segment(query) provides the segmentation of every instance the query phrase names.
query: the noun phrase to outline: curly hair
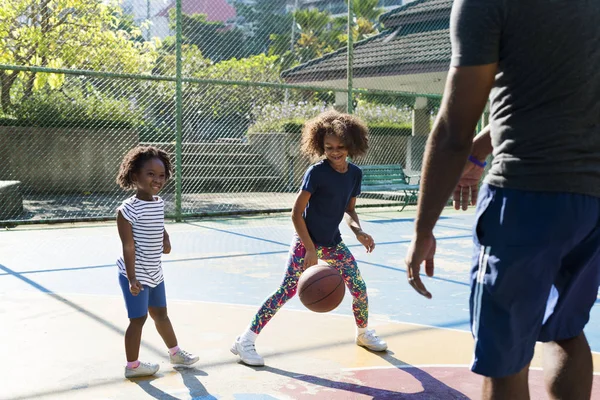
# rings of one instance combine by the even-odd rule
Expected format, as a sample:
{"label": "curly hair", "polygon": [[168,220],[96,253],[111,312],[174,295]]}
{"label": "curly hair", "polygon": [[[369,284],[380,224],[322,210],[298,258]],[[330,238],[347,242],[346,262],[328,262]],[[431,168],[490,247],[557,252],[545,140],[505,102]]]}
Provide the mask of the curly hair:
{"label": "curly hair", "polygon": [[340,139],[348,151],[348,156],[353,157],[365,155],[368,148],[368,129],[365,123],[355,116],[334,110],[330,110],[323,113],[313,119],[306,122],[302,131],[301,150],[303,154],[312,159],[319,158],[323,156],[325,152],[324,147],[324,139],[326,135],[331,135]]}
{"label": "curly hair", "polygon": [[124,189],[135,189],[135,185],[132,179],[134,173],[137,173],[147,161],[156,158],[160,159],[163,163],[165,167],[165,177],[167,181],[172,176],[173,170],[172,163],[168,154],[164,151],[153,146],[139,146],[130,150],[125,156],[120,166],[116,181],[119,186]]}

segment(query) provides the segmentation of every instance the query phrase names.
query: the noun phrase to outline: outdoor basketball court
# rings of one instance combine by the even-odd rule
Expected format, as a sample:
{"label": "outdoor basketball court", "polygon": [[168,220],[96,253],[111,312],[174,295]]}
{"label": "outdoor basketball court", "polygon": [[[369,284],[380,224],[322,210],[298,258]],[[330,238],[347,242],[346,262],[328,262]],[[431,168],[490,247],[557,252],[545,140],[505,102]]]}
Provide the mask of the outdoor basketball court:
{"label": "outdoor basketball court", "polygon": [[[150,379],[127,380],[123,376],[124,357],[123,334],[128,322],[118,282],[115,261],[121,250],[115,223],[27,226],[0,232],[0,399],[231,399],[240,400],[301,399],[479,399],[481,379],[468,371],[472,355],[468,308],[472,213],[446,212],[437,227],[438,250],[435,278],[423,280],[434,297],[431,301],[420,296],[407,284],[403,260],[411,236],[414,212],[386,208],[358,210],[365,230],[374,236],[378,247],[368,255],[344,224],[341,233],[357,259],[368,288],[370,307],[370,325],[390,344],[387,353],[373,353],[354,345],[354,322],[351,311],[351,296],[347,294],[341,306],[329,315],[307,312],[297,297],[290,301],[265,329],[257,341],[257,350],[265,357],[266,367],[245,367],[228,351],[233,340],[246,326],[263,300],[279,286],[294,228],[287,214],[207,219],[167,225],[174,250],[163,258],[170,317],[182,347],[201,356],[194,368],[174,370],[168,362],[167,352],[150,319],[146,322],[140,359],[159,362],[162,370]],[[595,354],[594,398],[600,399],[600,304],[598,300],[586,332]],[[544,399],[540,351],[533,361],[530,381],[533,399]]]}

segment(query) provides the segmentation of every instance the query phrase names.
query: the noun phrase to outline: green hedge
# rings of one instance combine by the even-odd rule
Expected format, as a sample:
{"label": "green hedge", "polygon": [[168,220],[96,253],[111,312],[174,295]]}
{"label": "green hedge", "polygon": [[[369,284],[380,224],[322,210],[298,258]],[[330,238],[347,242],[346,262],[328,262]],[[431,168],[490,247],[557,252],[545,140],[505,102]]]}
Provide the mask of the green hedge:
{"label": "green hedge", "polygon": [[[408,125],[391,123],[372,123],[367,125],[369,129],[370,135],[381,135],[404,136],[412,136],[412,126]],[[289,133],[301,133],[303,127],[303,123],[297,122],[288,122],[283,125],[284,132]]]}
{"label": "green hedge", "polygon": [[47,90],[36,93],[32,98],[22,100],[16,104],[13,114],[0,117],[0,126],[43,127],[77,128],[94,129],[135,129],[143,126],[142,110],[138,107],[133,108],[130,100],[122,97],[117,99],[94,92],[90,93],[85,93],[78,91],[69,94],[73,97],[68,98],[60,92]]}
{"label": "green hedge", "polygon": [[41,127],[64,128],[95,129],[136,129],[140,127],[140,124],[127,121],[117,121],[90,119],[49,119],[45,118],[40,120],[38,119],[26,119],[4,118],[0,118],[0,126],[9,127]]}

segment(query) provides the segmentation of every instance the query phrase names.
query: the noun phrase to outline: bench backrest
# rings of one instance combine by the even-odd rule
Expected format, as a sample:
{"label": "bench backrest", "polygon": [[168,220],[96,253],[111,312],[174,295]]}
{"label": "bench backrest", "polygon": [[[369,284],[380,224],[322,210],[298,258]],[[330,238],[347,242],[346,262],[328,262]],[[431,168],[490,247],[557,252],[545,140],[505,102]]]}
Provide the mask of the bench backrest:
{"label": "bench backrest", "polygon": [[400,164],[386,164],[382,165],[371,165],[359,166],[363,172],[362,186],[364,187],[375,186],[404,184],[405,185],[409,184],[403,169]]}

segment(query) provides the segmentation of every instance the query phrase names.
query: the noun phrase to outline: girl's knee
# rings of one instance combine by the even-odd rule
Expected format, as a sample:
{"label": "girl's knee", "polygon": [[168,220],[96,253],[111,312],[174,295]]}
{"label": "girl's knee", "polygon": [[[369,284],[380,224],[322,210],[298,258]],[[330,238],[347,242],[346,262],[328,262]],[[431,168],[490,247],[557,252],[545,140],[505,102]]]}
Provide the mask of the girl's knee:
{"label": "girl's knee", "polygon": [[154,321],[162,321],[168,319],[167,307],[149,307],[149,311],[150,315]]}
{"label": "girl's knee", "polygon": [[146,321],[147,317],[147,315],[144,315],[144,316],[136,318],[130,318],[130,326],[138,327],[142,327]]}
{"label": "girl's knee", "polygon": [[367,290],[366,283],[361,279],[354,283],[353,287],[352,288],[351,293],[354,298],[361,299],[367,299]]}

